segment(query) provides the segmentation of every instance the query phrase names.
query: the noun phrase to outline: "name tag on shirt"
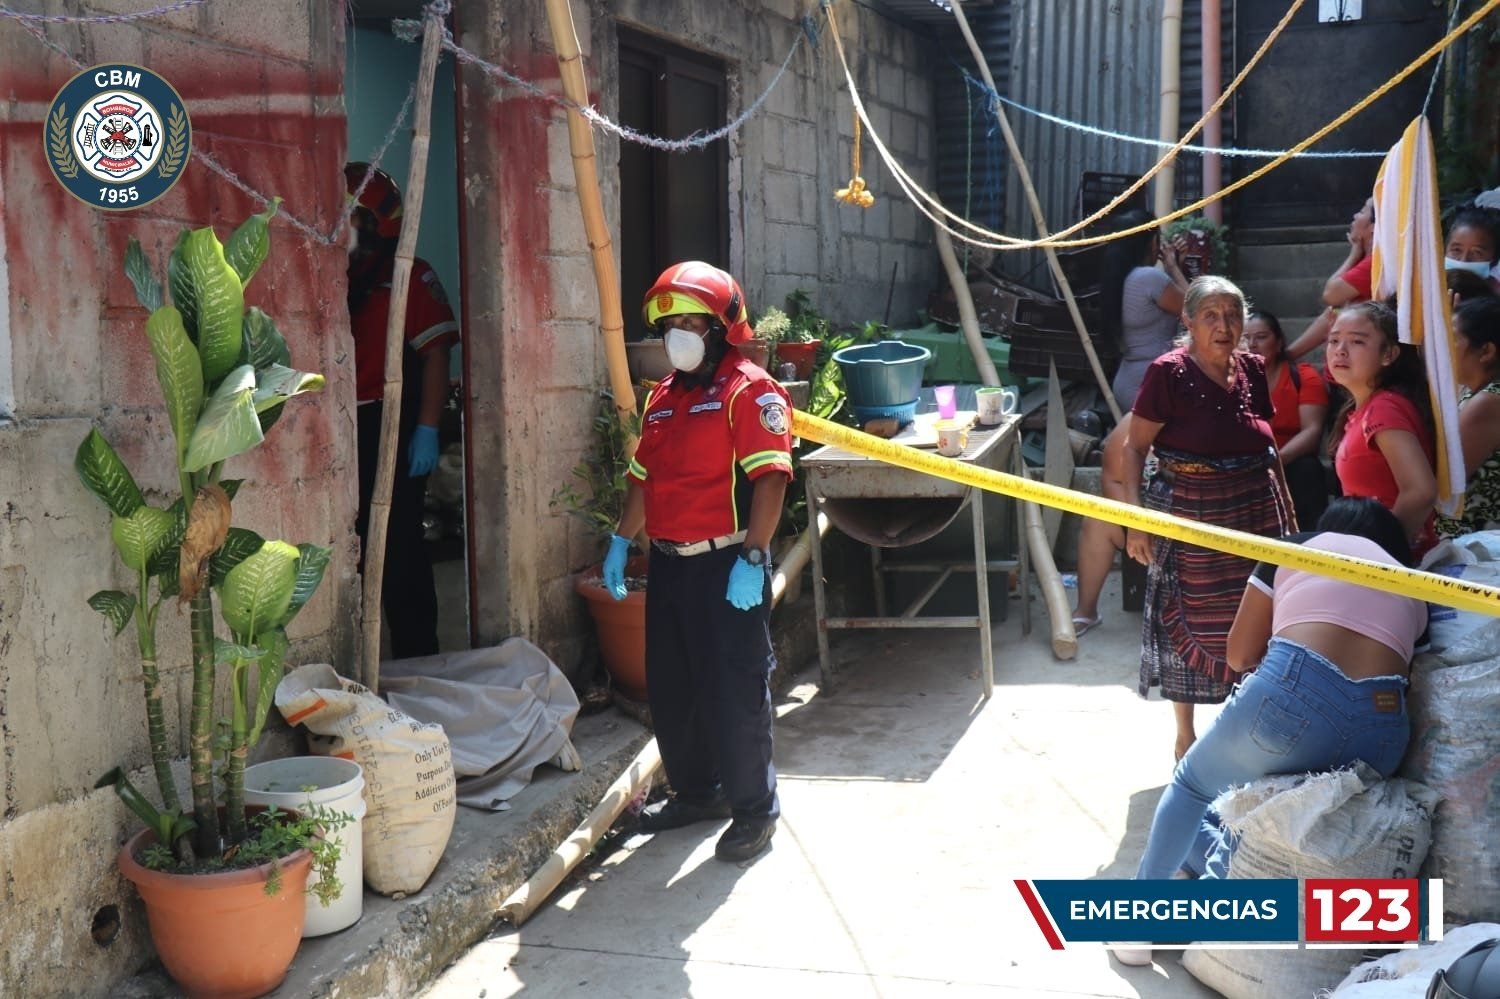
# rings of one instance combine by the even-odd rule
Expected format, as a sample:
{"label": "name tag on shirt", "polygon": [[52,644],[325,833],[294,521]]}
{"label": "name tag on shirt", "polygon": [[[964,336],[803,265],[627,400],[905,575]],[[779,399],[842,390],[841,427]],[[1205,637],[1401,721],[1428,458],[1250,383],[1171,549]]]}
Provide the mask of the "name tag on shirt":
{"label": "name tag on shirt", "polygon": [[703,412],[721,410],[723,406],[722,400],[715,400],[717,401],[699,403],[691,407],[689,411],[690,414],[695,414]]}

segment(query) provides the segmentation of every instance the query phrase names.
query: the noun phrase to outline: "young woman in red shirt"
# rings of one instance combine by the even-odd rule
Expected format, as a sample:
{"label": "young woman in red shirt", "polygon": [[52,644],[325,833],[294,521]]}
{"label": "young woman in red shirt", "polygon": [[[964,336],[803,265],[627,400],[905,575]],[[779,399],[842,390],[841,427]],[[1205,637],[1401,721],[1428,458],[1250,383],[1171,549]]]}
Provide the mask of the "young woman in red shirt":
{"label": "young woman in red shirt", "polygon": [[1315,525],[1328,505],[1328,490],[1324,468],[1319,456],[1325,418],[1329,404],[1328,393],[1322,377],[1313,366],[1291,361],[1282,328],[1277,316],[1263,310],[1252,310],[1244,328],[1247,349],[1263,358],[1274,411],[1270,424],[1294,506],[1298,525]]}
{"label": "young woman in red shirt", "polygon": [[1324,351],[1328,377],[1346,390],[1350,396],[1338,415],[1330,446],[1343,495],[1374,498],[1393,512],[1403,524],[1416,561],[1436,544],[1433,507],[1438,493],[1435,475],[1435,439],[1424,366],[1414,347],[1399,343],[1395,311],[1380,303],[1366,302],[1344,308],[1336,319]]}

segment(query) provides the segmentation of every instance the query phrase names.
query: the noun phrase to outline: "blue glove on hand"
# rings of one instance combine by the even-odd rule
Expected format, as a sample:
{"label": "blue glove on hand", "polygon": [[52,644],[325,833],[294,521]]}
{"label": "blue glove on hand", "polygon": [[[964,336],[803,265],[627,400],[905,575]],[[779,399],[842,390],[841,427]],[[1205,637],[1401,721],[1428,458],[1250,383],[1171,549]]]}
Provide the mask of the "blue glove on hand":
{"label": "blue glove on hand", "polygon": [[435,466],[439,456],[438,433],[437,428],[422,424],[418,424],[409,445],[408,454],[409,477],[419,477],[429,474]]}
{"label": "blue glove on hand", "polygon": [[740,610],[747,611],[762,604],[766,570],[766,566],[753,566],[741,558],[736,558],[731,569],[726,596],[727,601]]}
{"label": "blue glove on hand", "polygon": [[618,535],[612,535],[610,546],[603,565],[603,578],[604,586],[615,600],[623,600],[626,596],[625,571],[627,551],[630,544],[629,540]]}

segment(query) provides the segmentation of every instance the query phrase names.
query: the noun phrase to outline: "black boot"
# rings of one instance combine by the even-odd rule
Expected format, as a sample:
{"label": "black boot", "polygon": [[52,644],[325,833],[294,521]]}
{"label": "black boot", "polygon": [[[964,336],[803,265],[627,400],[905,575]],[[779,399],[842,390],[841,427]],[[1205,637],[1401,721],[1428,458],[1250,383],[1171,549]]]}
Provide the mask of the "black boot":
{"label": "black boot", "polygon": [[640,815],[639,826],[642,831],[655,833],[705,821],[718,821],[730,817],[732,811],[727,801],[720,797],[705,803],[696,803],[679,798],[672,798],[647,807]]}
{"label": "black boot", "polygon": [[717,842],[715,852],[718,859],[729,862],[742,862],[753,858],[766,849],[775,830],[776,823],[774,819],[753,820],[737,818]]}

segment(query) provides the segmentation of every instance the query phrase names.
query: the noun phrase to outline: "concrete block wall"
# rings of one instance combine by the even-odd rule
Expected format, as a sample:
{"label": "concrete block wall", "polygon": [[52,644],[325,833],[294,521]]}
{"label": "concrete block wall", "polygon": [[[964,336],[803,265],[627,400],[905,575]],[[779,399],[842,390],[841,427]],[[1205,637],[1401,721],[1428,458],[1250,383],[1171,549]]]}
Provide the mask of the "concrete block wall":
{"label": "concrete block wall", "polygon": [[[607,383],[598,326],[599,307],[576,193],[563,109],[466,68],[460,73],[461,145],[467,254],[470,456],[479,490],[491,490],[491,501],[477,505],[470,529],[475,549],[476,629],[482,643],[521,633],[536,641],[572,676],[590,664],[591,630],[581,601],[571,592],[571,574],[603,554],[579,523],[549,508],[549,500],[590,446],[597,389]],[[868,212],[835,202],[833,192],[849,182],[852,118],[846,86],[826,33],[818,49],[805,45],[761,111],[728,139],[730,260],[756,315],[797,289],[809,290],[818,308],[842,324],[882,318],[893,266],[898,270],[891,315],[893,324],[911,322],[939,273],[930,228],[902,199],[866,140],[863,172],[878,200]],[[730,116],[736,115],[766,89],[801,28],[799,3],[750,0],[698,3],[680,0],[573,0],[572,12],[585,56],[591,98],[608,116],[618,114],[618,25],[627,25],[723,60],[728,75]],[[932,184],[932,85],[924,73],[927,42],[865,6],[845,4],[836,8],[863,92],[887,142],[924,186]],[[541,4],[461,8],[458,36],[464,47],[560,94],[554,44]],[[595,130],[596,161],[616,256],[631,252],[633,234],[619,232],[618,140]]]}
{"label": "concrete block wall", "polygon": [[[171,193],[152,206],[120,215],[98,211],[72,198],[51,177],[41,150],[42,124],[54,94],[81,66],[122,61],[150,67],[178,88],[193,122],[194,142],[254,189],[286,198],[286,210],[326,232],[343,206],[342,13],[338,5],[271,0],[255,6],[212,4],[122,25],[48,25],[44,43],[8,19],[0,19],[0,783],[0,995],[107,995],[150,957],[143,913],[114,868],[115,852],[139,822],[93,781],[113,766],[141,767],[148,759],[138,665],[130,632],[117,638],[84,600],[99,588],[128,587],[109,540],[108,514],[71,471],[74,450],[92,426],[115,444],[153,504],[163,505],[174,486],[167,429],[143,332],[145,317],[120,269],[124,248],[134,236],[160,269],[180,228],[213,225],[223,237],[260,205],[195,159]],[[246,293],[279,322],[298,366],[327,375],[324,394],[295,402],[255,456],[230,462],[228,475],[246,478],[234,521],[272,537],[334,545],[335,555],[320,593],[294,624],[292,661],[325,660],[349,668],[357,629],[353,358],[344,303],[344,249],[306,239],[284,222],[273,223],[271,256]],[[169,604],[161,610],[159,641],[169,723],[179,752],[185,752],[189,675],[185,615]],[[47,14],[90,15],[141,9],[122,0],[79,3],[52,0],[27,6]]]}

